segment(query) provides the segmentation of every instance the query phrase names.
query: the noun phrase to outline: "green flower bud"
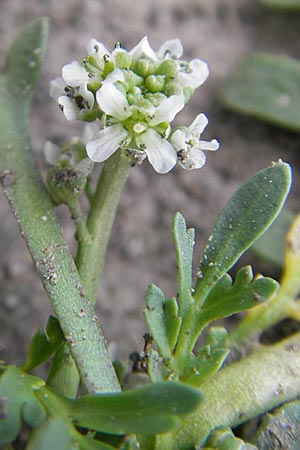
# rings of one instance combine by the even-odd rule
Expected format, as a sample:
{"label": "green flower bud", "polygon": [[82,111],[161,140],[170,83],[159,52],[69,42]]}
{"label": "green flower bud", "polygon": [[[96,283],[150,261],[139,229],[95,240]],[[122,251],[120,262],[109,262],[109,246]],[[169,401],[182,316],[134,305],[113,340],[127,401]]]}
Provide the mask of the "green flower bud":
{"label": "green flower bud", "polygon": [[183,91],[183,89],[181,85],[177,82],[173,80],[170,80],[170,81],[166,83],[164,91],[168,98],[169,97],[173,95],[181,95]]}
{"label": "green flower bud", "polygon": [[145,77],[153,73],[155,68],[155,67],[154,63],[150,60],[146,58],[140,58],[134,62],[131,68],[135,73],[143,77]]}
{"label": "green flower bud", "polygon": [[99,116],[99,112],[97,108],[96,110],[95,108],[91,110],[86,109],[81,111],[80,119],[86,122],[92,122],[96,120]]}
{"label": "green flower bud", "polygon": [[105,79],[107,75],[113,71],[115,67],[113,61],[110,60],[108,55],[104,55],[103,57],[104,61],[103,74],[103,78]]}
{"label": "green flower bud", "polygon": [[48,171],[47,178],[47,184],[52,197],[56,204],[67,204],[71,201],[79,196],[84,190],[86,186],[87,180],[86,176],[81,172],[71,167],[65,167],[55,166]]}
{"label": "green flower bud", "polygon": [[118,51],[114,53],[115,63],[117,68],[124,69],[129,69],[132,62],[132,60],[130,54],[124,50],[118,50]]}
{"label": "green flower bud", "polygon": [[145,85],[148,90],[153,93],[160,92],[163,90],[165,83],[165,76],[163,75],[150,75],[146,78],[145,83]]}
{"label": "green flower bud", "polygon": [[164,60],[158,67],[156,71],[156,74],[163,75],[168,79],[173,78],[175,77],[178,67],[178,63],[173,59],[166,59],[168,60]]}
{"label": "green flower bud", "polygon": [[142,96],[142,92],[140,88],[136,86],[134,86],[127,94],[127,100],[130,105],[137,103],[140,101],[140,97]]}
{"label": "green flower bud", "polygon": [[156,92],[158,93],[149,93],[145,94],[145,98],[150,101],[153,105],[153,106],[158,107],[162,101],[166,99],[166,95],[160,92]]}

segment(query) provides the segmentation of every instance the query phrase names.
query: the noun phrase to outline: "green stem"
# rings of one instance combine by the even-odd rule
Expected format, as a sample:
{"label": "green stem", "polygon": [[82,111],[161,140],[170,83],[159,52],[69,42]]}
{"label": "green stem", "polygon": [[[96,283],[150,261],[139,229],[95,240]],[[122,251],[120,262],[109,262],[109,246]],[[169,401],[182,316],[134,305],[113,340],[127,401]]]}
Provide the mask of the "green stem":
{"label": "green stem", "polygon": [[96,191],[93,198],[87,221],[87,227],[91,240],[83,239],[78,240],[78,251],[76,260],[76,264],[81,277],[82,282],[90,301],[94,304],[96,299],[100,276],[103,268],[107,246],[121,193],[129,172],[132,162],[130,158],[118,151],[107,160],[104,166],[99,179]]}
{"label": "green stem", "polygon": [[270,410],[285,402],[294,399],[300,395],[300,333],[274,346],[263,347],[246,358],[223,369],[212,378],[202,384],[200,389],[204,395],[204,399],[196,413],[185,421],[179,431],[173,435],[173,441],[169,435],[156,437],[161,446],[156,445],[155,449],[174,450],[189,450],[193,448],[201,448],[211,431],[220,426],[234,427]]}

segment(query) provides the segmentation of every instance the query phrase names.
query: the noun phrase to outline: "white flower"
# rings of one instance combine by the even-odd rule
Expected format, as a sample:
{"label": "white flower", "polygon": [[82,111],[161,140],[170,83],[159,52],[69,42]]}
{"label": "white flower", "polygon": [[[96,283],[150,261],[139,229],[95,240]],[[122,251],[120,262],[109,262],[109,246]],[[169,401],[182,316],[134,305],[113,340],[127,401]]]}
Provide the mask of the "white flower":
{"label": "white flower", "polygon": [[203,150],[208,151],[206,150],[213,151],[218,150],[219,146],[219,142],[214,138],[211,142],[200,140],[200,135],[204,130],[208,122],[208,120],[205,114],[199,114],[188,128],[184,127],[175,131],[170,140],[177,152],[179,162],[184,169],[189,170],[201,168],[205,164],[206,158]]}
{"label": "white flower", "polygon": [[177,157],[176,152],[172,145],[167,139],[170,130],[169,123],[173,120],[175,116],[184,106],[184,101],[182,96],[173,96],[166,98],[156,108],[152,104],[145,106],[129,105],[125,95],[112,83],[107,83],[96,93],[97,101],[101,109],[106,115],[106,127],[98,132],[92,140],[87,145],[87,152],[90,158],[94,161],[100,162],[105,160],[111,156],[118,148],[123,148],[135,150],[146,154],[150,162],[158,173],[165,173],[171,170],[176,163]]}
{"label": "white flower", "polygon": [[189,87],[195,89],[202,85],[206,80],[209,74],[209,70],[207,64],[203,61],[199,59],[195,59],[190,62],[182,64],[180,69],[175,76],[175,80],[184,87]]}

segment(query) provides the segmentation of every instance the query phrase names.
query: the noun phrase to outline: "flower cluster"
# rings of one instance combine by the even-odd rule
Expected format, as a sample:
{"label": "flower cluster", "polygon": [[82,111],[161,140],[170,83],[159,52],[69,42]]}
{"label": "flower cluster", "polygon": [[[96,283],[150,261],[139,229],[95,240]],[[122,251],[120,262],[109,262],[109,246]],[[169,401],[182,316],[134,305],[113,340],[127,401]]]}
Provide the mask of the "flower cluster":
{"label": "flower cluster", "polygon": [[87,46],[88,55],[80,64],[75,61],[63,67],[62,77],[51,81],[50,95],[57,100],[67,120],[82,120],[88,122],[99,121],[99,128],[86,145],[87,153],[91,161],[100,162],[106,160],[118,149],[125,149],[137,162],[147,158],[158,173],[165,173],[171,170],[178,161],[186,169],[200,168],[205,162],[204,150],[217,150],[220,144],[215,140],[208,142],[199,139],[208,121],[204,114],[199,114],[190,127],[179,127],[173,131],[170,124],[177,114],[189,100],[195,89],[204,83],[209,73],[206,63],[198,59],[187,62],[181,58],[183,51],[180,40],[176,39],[165,42],[156,53],[150,46],[146,36],[132,50],[126,51],[118,43],[110,54],[101,42],[92,39]]}

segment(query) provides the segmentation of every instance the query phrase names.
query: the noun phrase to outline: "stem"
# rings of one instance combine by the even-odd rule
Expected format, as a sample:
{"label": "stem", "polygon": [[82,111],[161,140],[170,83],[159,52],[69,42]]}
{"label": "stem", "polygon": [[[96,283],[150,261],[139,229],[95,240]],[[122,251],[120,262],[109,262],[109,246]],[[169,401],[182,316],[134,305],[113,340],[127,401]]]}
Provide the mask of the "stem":
{"label": "stem", "polygon": [[103,268],[107,246],[121,193],[129,172],[132,162],[130,158],[119,151],[111,156],[106,162],[101,173],[91,206],[87,221],[87,227],[91,240],[83,239],[78,240],[78,251],[76,260],[76,264],[81,277],[82,282],[90,301],[94,304],[96,299],[100,277]]}
{"label": "stem", "polygon": [[[166,450],[189,450],[193,448],[201,448],[211,431],[217,427],[224,426],[234,427],[270,410],[285,402],[290,401],[300,395],[300,333],[273,346],[263,347],[246,358],[223,369],[210,379],[201,385],[201,391],[204,395],[204,399],[196,413],[188,418],[171,440],[170,435],[164,439],[166,445],[154,447]],[[163,439],[163,436],[156,439]]]}
{"label": "stem", "polygon": [[92,307],[82,290],[81,282],[72,257],[65,243],[48,194],[45,188],[33,158],[28,135],[28,122],[29,102],[24,102],[17,91],[11,95],[12,89],[8,87],[5,79],[0,81],[1,94],[0,99],[0,121],[1,127],[0,160],[1,181],[6,194],[36,266],[38,273],[50,300],[53,309],[58,319],[72,355],[76,362],[84,388],[89,392],[113,392],[121,390],[112,364],[107,351],[105,340],[101,332]]}

